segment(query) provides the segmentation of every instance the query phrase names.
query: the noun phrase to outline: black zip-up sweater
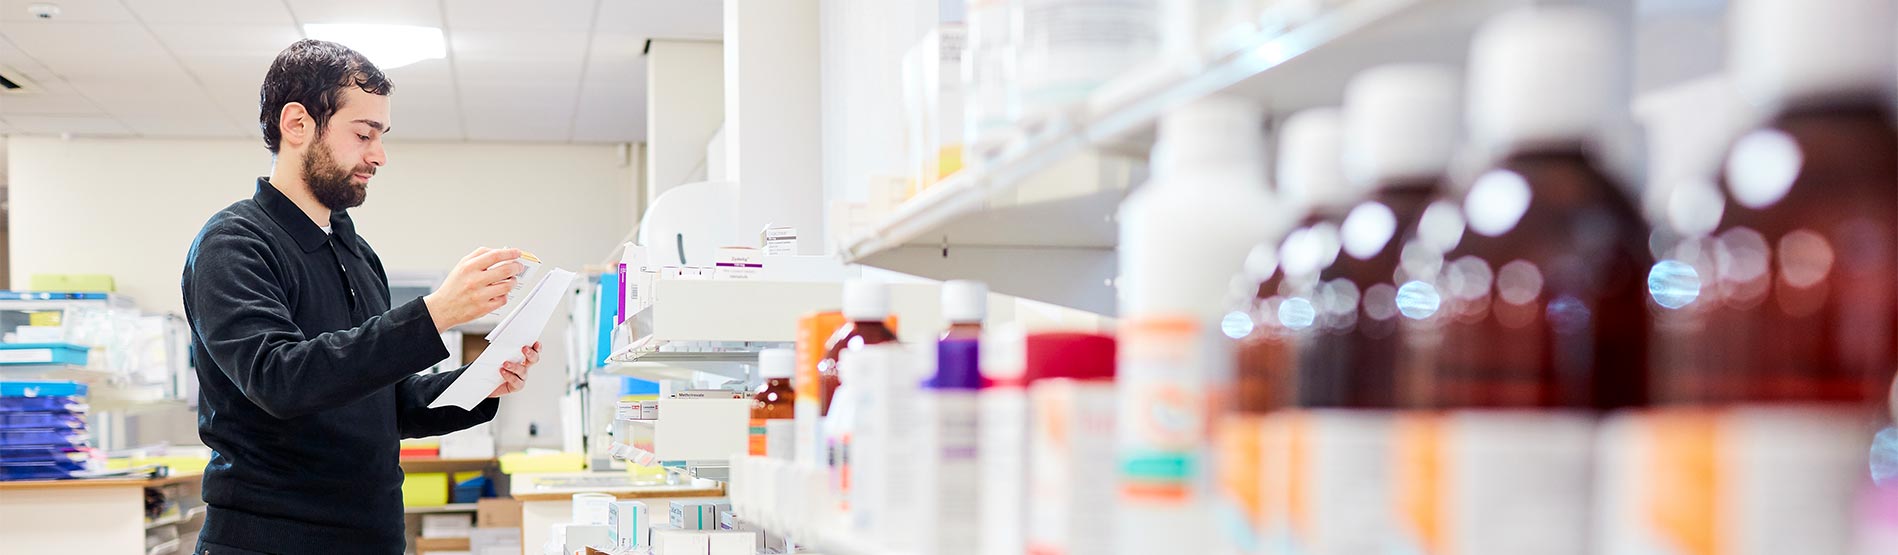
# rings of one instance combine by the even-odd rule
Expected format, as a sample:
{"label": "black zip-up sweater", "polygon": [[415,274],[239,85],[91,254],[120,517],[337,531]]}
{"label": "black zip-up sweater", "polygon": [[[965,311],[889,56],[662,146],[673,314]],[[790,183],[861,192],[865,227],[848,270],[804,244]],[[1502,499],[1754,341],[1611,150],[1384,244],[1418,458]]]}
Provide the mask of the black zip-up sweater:
{"label": "black zip-up sweater", "polygon": [[347,212],[334,211],[329,236],[266,179],[260,178],[253,198],[235,203],[212,217],[193,242],[183,271],[182,288],[200,384],[199,436],[214,452],[203,479],[203,498],[210,508],[200,538],[203,545],[273,553],[402,553],[405,546],[398,439],[439,435],[490,421],[499,402],[489,398],[474,410],[425,408],[461,371],[421,377],[416,374],[449,356],[421,299],[390,309],[386,273],[376,253],[358,236]]}

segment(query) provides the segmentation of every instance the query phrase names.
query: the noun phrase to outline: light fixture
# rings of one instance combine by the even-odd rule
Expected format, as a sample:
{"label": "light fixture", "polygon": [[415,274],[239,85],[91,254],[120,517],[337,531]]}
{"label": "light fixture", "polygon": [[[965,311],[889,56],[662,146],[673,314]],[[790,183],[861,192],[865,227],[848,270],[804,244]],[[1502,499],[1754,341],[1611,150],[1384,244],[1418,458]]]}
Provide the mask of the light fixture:
{"label": "light fixture", "polygon": [[339,43],[361,53],[379,68],[384,71],[430,59],[438,59],[446,57],[446,45],[442,30],[437,27],[389,24],[307,24],[302,27],[308,38]]}

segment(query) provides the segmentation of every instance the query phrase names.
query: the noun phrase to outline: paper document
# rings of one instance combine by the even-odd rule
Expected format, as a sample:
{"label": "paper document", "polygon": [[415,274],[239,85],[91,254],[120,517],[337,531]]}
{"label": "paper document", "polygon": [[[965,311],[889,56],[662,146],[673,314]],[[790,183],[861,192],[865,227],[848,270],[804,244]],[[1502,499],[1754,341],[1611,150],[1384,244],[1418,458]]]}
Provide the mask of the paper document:
{"label": "paper document", "polygon": [[491,343],[446,390],[430,404],[429,409],[453,405],[470,411],[485,399],[504,382],[500,369],[502,363],[524,361],[522,349],[537,341],[575,276],[572,272],[553,267],[543,274],[526,298],[517,304],[485,338]]}

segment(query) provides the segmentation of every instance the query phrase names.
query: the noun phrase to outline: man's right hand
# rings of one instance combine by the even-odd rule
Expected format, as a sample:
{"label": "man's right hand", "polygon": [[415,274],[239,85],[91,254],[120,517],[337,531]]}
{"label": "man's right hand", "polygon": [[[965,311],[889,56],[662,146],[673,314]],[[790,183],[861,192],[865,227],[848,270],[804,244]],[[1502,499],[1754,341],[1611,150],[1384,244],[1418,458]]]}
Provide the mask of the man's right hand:
{"label": "man's right hand", "polygon": [[477,249],[459,262],[438,289],[423,298],[429,313],[440,333],[458,325],[472,321],[504,306],[515,279],[525,270],[525,265],[513,261],[522,257],[519,249],[491,249],[483,247]]}

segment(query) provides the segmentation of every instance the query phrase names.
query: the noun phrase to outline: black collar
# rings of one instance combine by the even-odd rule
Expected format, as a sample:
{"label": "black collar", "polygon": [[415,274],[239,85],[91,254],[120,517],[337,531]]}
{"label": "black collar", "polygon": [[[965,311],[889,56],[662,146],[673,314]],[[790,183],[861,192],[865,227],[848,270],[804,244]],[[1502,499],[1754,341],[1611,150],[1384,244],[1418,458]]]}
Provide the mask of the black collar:
{"label": "black collar", "polygon": [[[257,190],[253,199],[281,228],[293,238],[305,253],[313,252],[323,246],[331,237],[312,221],[297,205],[270,183],[267,177],[258,177]],[[345,210],[334,210],[331,215],[331,226],[334,237],[340,239],[339,244],[353,253],[356,249],[357,238],[352,220]]]}

